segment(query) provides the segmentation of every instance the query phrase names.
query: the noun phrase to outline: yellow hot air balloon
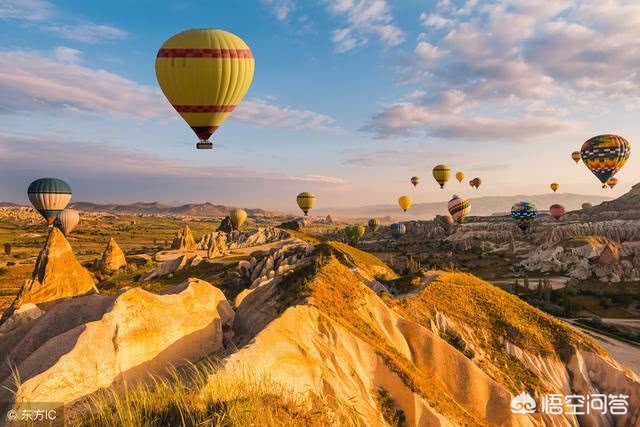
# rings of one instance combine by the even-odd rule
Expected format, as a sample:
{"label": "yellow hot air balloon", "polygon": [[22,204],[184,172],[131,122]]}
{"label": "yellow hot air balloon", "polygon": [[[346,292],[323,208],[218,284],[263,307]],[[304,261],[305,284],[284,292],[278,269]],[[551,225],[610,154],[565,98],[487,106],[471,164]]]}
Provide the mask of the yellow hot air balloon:
{"label": "yellow hot air balloon", "polygon": [[461,183],[464,179],[465,176],[463,172],[459,171],[460,172],[457,172],[455,176],[459,183]]}
{"label": "yellow hot air balloon", "polygon": [[412,203],[412,198],[406,195],[403,195],[398,199],[398,203],[401,208],[405,212],[411,207]]}
{"label": "yellow hot air balloon", "polygon": [[432,173],[434,178],[439,184],[441,189],[443,189],[446,182],[450,179],[452,171],[450,167],[446,165],[436,165],[433,169]]}
{"label": "yellow hot air balloon", "polygon": [[315,195],[309,192],[303,192],[297,195],[297,203],[300,209],[304,212],[305,216],[307,216],[309,210],[315,206],[316,199]]}
{"label": "yellow hot air balloon", "polygon": [[556,192],[559,188],[560,185],[557,183],[555,182],[550,184],[550,188],[551,188],[553,192]]}
{"label": "yellow hot air balloon", "polygon": [[573,151],[571,155],[572,160],[574,160],[577,165],[581,159],[581,155],[580,151]]}
{"label": "yellow hot air balloon", "polygon": [[208,142],[209,138],[222,124],[240,102],[251,85],[254,72],[254,58],[248,46],[237,36],[225,31],[214,29],[194,29],[179,33],[167,40],[158,51],[155,64],[157,80],[164,94],[171,104],[197,135],[200,141],[196,148],[212,148],[212,143]]}
{"label": "yellow hot air balloon", "polygon": [[243,225],[247,218],[247,212],[242,209],[237,208],[233,210],[230,214],[230,218],[233,225],[235,229],[238,229]]}

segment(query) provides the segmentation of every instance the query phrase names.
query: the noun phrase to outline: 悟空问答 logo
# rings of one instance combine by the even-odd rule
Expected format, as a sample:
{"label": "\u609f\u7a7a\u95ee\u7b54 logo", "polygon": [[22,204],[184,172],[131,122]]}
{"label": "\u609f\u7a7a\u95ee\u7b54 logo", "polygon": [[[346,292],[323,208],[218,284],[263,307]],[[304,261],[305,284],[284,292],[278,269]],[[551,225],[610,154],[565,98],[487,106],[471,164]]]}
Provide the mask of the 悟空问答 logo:
{"label": "\u609f\u7a7a\u95ee\u7b54 logo", "polygon": [[534,399],[527,393],[523,391],[521,394],[512,399],[511,404],[511,409],[513,413],[520,414],[530,414],[535,413],[537,405]]}

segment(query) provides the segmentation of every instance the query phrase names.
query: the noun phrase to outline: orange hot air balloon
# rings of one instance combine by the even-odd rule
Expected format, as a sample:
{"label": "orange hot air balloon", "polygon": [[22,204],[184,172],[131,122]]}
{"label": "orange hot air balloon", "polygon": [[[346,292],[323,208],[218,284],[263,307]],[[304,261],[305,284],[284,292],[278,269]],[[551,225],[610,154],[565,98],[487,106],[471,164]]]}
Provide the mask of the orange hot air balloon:
{"label": "orange hot air balloon", "polygon": [[553,192],[556,192],[559,188],[560,185],[557,183],[555,182],[550,184],[550,188],[551,188]]}
{"label": "orange hot air balloon", "polygon": [[176,34],[165,42],[158,51],[155,65],[157,80],[166,98],[199,138],[198,149],[212,149],[209,139],[241,101],[251,84],[254,72],[254,58],[249,48],[242,39],[231,33],[215,29],[193,29]]}
{"label": "orange hot air balloon", "polygon": [[455,176],[459,183],[461,183],[464,179],[465,176],[463,172],[460,171],[456,173]]}
{"label": "orange hot air balloon", "polygon": [[618,182],[618,178],[612,177],[608,179],[606,184],[612,189],[616,186]]}

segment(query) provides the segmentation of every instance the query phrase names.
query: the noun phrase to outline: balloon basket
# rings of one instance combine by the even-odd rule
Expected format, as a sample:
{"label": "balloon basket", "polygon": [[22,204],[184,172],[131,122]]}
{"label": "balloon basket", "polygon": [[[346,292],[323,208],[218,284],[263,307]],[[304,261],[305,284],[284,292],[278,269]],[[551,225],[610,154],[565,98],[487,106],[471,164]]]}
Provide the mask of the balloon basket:
{"label": "balloon basket", "polygon": [[199,149],[213,149],[213,143],[209,142],[200,142],[196,144],[196,148]]}

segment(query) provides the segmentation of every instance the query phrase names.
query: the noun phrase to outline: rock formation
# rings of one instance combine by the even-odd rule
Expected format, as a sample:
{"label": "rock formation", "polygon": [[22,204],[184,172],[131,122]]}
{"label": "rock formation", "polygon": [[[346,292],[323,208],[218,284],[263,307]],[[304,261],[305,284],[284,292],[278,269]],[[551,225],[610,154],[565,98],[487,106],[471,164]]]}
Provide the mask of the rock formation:
{"label": "rock formation", "polygon": [[221,222],[217,230],[219,232],[227,233],[231,233],[234,229],[233,224],[230,217],[226,216]]}
{"label": "rock formation", "polygon": [[[47,402],[52,401],[68,403],[110,385],[134,381],[151,373],[162,373],[172,366],[178,366],[190,361],[196,361],[223,349],[223,327],[232,327],[234,313],[221,291],[208,283],[197,279],[190,279],[162,295],[155,295],[139,288],[129,289],[117,296],[90,295],[59,302],[35,320],[21,322],[20,326],[0,336],[0,401],[35,402]],[[7,390],[12,390],[11,367],[6,360],[11,361],[22,380],[14,396]]]}
{"label": "rock formation", "polygon": [[52,227],[45,245],[39,255],[31,278],[25,282],[11,306],[10,311],[27,303],[39,304],[46,303],[60,299],[78,296],[97,291],[94,276],[77,261],[67,240],[61,231]]}
{"label": "rock formation", "polygon": [[191,251],[196,249],[196,244],[192,233],[188,225],[185,224],[184,228],[180,230],[177,235],[172,242],[171,249],[176,250]]}
{"label": "rock formation", "polygon": [[125,255],[113,237],[111,237],[101,258],[98,264],[99,268],[105,271],[110,272],[115,272],[124,267],[126,267],[127,263]]}
{"label": "rock formation", "polygon": [[184,269],[197,266],[204,260],[199,254],[193,253],[186,253],[168,261],[162,262],[146,275],[142,277],[143,282],[154,278],[168,275]]}
{"label": "rock formation", "polygon": [[291,221],[286,221],[280,224],[278,227],[282,229],[297,231],[301,230],[303,226],[300,221],[294,220],[289,220]]}

